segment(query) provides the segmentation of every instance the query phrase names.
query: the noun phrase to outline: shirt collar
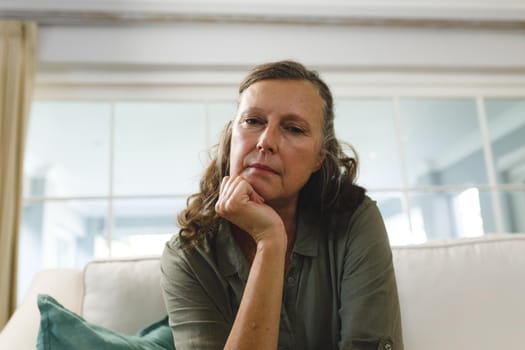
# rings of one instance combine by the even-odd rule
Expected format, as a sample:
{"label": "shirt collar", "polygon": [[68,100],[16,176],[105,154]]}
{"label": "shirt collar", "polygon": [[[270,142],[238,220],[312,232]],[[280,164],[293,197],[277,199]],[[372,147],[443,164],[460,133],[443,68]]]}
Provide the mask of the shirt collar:
{"label": "shirt collar", "polygon": [[298,221],[297,229],[296,234],[297,232],[296,240],[294,244],[293,252],[302,255],[311,257],[315,257],[318,255],[319,243],[320,233],[321,235],[319,224],[314,220],[313,216],[308,214],[304,212],[299,212],[297,223]]}

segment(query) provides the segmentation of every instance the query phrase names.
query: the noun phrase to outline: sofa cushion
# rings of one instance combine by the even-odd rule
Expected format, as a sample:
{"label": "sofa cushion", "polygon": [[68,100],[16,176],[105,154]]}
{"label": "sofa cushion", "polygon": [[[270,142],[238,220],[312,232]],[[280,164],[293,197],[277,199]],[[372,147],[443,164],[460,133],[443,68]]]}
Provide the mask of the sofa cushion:
{"label": "sofa cushion", "polygon": [[399,292],[405,348],[410,349],[440,350],[487,349],[511,349],[524,348],[522,335],[525,328],[525,235],[521,234],[487,236],[471,239],[464,238],[445,242],[434,242],[421,245],[393,248],[395,268]]}
{"label": "sofa cushion", "polygon": [[168,323],[167,316],[143,329],[138,335],[124,335],[87,322],[79,316],[65,308],[50,296],[40,294],[37,299],[41,317],[40,327],[37,344],[37,350],[67,350],[71,349],[86,350],[96,349],[119,350],[139,350],[143,349],[154,350],[174,350],[172,333]]}
{"label": "sofa cushion", "polygon": [[148,257],[112,260],[96,260],[87,264],[84,270],[84,294],[81,315],[88,321],[112,330],[128,334],[134,334],[145,325],[159,319],[166,314],[160,286],[160,269],[159,256],[155,257]]}

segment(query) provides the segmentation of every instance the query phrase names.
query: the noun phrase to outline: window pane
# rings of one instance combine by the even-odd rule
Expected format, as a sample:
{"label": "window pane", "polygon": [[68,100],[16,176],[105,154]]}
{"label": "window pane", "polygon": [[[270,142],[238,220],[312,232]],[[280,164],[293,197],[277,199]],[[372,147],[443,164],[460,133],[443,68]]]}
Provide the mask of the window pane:
{"label": "window pane", "polygon": [[525,100],[511,99],[490,99],[486,101],[486,110],[496,172],[498,182],[508,184],[525,184]]}
{"label": "window pane", "polygon": [[63,200],[59,201],[27,202],[23,206],[22,220],[20,232],[18,264],[19,268],[18,283],[18,301],[24,295],[35,273],[41,269],[54,268],[82,268],[84,264],[96,257],[108,257],[108,251],[106,234],[107,230],[107,202],[95,200],[89,201],[76,201]]}
{"label": "window pane", "polygon": [[397,145],[395,127],[392,112],[392,101],[388,99],[357,99],[353,100],[344,100],[337,102],[336,109],[335,126],[337,137],[341,140],[349,143],[355,147],[361,163],[358,182],[367,188],[378,188],[401,187],[402,183],[401,172],[401,163],[399,157],[399,150]]}
{"label": "window pane", "polygon": [[486,184],[487,180],[483,150],[475,100],[463,99],[445,100],[433,100],[419,99],[417,100],[401,100],[399,105],[402,136],[404,143],[409,185],[414,186],[459,185]]}
{"label": "window pane", "polygon": [[205,134],[205,105],[196,103],[120,103],[116,104],[115,138],[115,162],[114,185],[115,195],[126,195],[185,194],[194,193],[198,187],[198,182],[204,166],[208,162]]}
{"label": "window pane", "polygon": [[470,188],[457,192],[446,192],[413,194],[409,198],[411,223],[413,231],[422,231],[427,240],[444,239],[460,237],[474,237],[483,235],[488,232],[494,232],[494,224],[492,199],[489,193],[479,191],[475,188]]}
{"label": "window pane", "polygon": [[107,195],[109,187],[109,162],[110,116],[111,110],[108,104],[98,103],[49,102],[35,102],[33,106],[28,130],[27,145],[24,164],[24,196],[68,196],[91,195]]}
{"label": "window pane", "polygon": [[517,233],[525,233],[525,191],[506,191],[500,193],[500,200],[502,208],[503,220],[503,228],[504,232]]}
{"label": "window pane", "polygon": [[235,102],[225,102],[223,103],[212,103],[208,104],[208,126],[209,130],[208,141],[208,145],[210,146],[218,144],[221,134],[227,122],[235,118],[236,111],[237,107]]}
{"label": "window pane", "polygon": [[414,235],[410,230],[409,219],[404,207],[401,193],[371,193],[370,195],[372,199],[376,200],[378,206],[381,212],[387,231],[391,245],[398,245],[416,243],[421,243],[421,238]]}
{"label": "window pane", "polygon": [[140,199],[118,200],[114,201],[114,217],[112,234],[111,251],[111,256],[155,255],[161,255],[165,244],[172,235],[178,232],[177,223],[177,214],[185,207],[186,199],[182,197],[175,199]]}

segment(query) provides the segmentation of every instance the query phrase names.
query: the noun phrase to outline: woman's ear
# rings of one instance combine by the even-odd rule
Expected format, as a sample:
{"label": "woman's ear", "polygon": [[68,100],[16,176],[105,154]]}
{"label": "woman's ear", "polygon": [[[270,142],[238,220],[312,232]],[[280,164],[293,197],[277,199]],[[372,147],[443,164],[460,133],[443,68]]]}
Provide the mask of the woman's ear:
{"label": "woman's ear", "polygon": [[324,161],[326,157],[326,152],[323,148],[320,153],[317,161],[315,164],[314,168],[312,172],[313,173],[317,171],[321,168]]}

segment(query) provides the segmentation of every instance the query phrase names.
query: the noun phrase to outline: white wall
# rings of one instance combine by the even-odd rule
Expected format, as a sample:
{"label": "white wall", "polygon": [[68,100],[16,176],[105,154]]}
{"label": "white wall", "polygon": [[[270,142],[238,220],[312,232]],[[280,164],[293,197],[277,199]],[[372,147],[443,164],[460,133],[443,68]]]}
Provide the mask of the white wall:
{"label": "white wall", "polygon": [[277,24],[205,23],[188,22],[178,24],[162,25],[80,26],[60,26],[42,27],[40,33],[39,60],[45,64],[83,63],[96,64],[123,64],[183,66],[248,66],[265,61],[286,58],[300,59],[308,64],[325,67],[338,67],[354,69],[388,68],[395,69],[409,68],[468,69],[525,69],[525,31],[515,30],[510,31],[483,29],[365,26]]}
{"label": "white wall", "polygon": [[249,67],[261,62],[286,58],[297,59],[321,71],[336,93],[358,92],[376,94],[382,86],[388,95],[394,90],[400,94],[407,85],[411,94],[431,87],[433,94],[440,94],[439,85],[447,94],[454,85],[463,92],[464,87],[499,89],[498,94],[509,95],[509,88],[522,91],[525,87],[525,2],[512,0],[460,0],[439,2],[424,0],[416,2],[371,0],[364,2],[349,0],[270,0],[198,0],[108,0],[102,1],[0,0],[0,18],[17,18],[37,20],[41,26],[39,32],[37,94],[57,95],[58,91],[75,96],[104,97],[106,87],[122,87],[122,96],[137,97],[141,86],[158,89],[158,97],[179,95],[189,98],[218,95],[230,98],[227,92],[236,86]]}

